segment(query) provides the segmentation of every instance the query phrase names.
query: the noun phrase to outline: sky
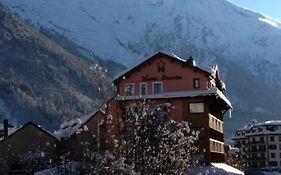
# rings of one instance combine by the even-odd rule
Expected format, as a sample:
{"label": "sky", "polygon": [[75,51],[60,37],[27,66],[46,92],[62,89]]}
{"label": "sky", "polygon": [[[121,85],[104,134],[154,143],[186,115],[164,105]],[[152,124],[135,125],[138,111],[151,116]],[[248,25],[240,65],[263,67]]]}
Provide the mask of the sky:
{"label": "sky", "polygon": [[228,0],[231,2],[241,7],[242,7],[259,12],[265,15],[266,16],[279,21],[280,23],[281,21],[281,0]]}

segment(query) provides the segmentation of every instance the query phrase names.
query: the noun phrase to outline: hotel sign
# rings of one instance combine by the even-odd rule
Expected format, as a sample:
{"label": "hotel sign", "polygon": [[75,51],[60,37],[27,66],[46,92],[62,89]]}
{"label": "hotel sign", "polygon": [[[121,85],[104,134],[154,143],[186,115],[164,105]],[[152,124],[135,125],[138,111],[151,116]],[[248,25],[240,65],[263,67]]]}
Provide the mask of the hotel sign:
{"label": "hotel sign", "polygon": [[149,75],[150,74],[146,74],[146,75],[142,77],[142,81],[156,81],[171,80],[177,80],[182,79],[182,77],[178,75],[172,76],[168,76],[164,74],[161,78],[154,77]]}

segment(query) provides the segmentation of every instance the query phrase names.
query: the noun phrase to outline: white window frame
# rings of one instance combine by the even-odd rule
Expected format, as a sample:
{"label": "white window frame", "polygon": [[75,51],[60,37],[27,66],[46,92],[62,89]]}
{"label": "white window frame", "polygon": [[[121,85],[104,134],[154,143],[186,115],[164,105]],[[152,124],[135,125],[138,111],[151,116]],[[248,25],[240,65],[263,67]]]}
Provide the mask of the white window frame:
{"label": "white window frame", "polygon": [[[147,83],[145,82],[141,82],[140,85],[140,95],[147,95]],[[142,94],[142,85],[145,85],[145,94]]]}
{"label": "white window frame", "polygon": [[[159,94],[163,93],[163,82],[162,81],[158,81],[156,82],[152,82],[152,94]],[[159,93],[155,93],[154,89],[155,91],[154,86],[156,84],[160,84],[161,86],[161,92]]]}
{"label": "white window frame", "polygon": [[[128,96],[133,95],[135,95],[135,83],[125,83],[124,88],[124,94]],[[128,85],[132,85],[133,87],[132,86],[132,90],[131,94],[127,94],[126,89],[126,88]]]}
{"label": "white window frame", "polygon": [[[200,79],[198,78],[194,78],[193,81],[193,85],[194,89],[200,89]],[[196,85],[196,83],[197,83],[197,84]]]}

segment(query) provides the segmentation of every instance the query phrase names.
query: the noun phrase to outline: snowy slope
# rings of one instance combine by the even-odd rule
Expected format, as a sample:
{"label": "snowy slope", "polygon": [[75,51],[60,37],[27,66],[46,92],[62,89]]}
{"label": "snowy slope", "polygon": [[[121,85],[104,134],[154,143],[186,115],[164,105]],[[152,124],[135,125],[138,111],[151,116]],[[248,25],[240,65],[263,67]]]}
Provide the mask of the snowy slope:
{"label": "snowy slope", "polygon": [[225,0],[123,0],[21,0],[0,0],[4,4],[25,19],[36,25],[51,29],[63,34],[81,45],[93,50],[101,58],[114,60],[129,66],[146,56],[159,50],[173,52],[185,59],[191,55],[198,58],[201,64],[219,63],[222,70],[222,77],[226,80],[234,107],[240,113],[235,116],[240,116],[243,123],[254,117],[266,120],[265,116],[269,118],[278,118],[279,106],[274,102],[281,99],[281,51],[279,47],[281,43],[281,24],[262,15],[236,6]]}
{"label": "snowy slope", "polygon": [[[159,50],[174,52],[184,57],[195,53],[190,53],[187,48],[192,48],[206,51],[221,55],[226,59],[234,60],[250,69],[255,75],[264,74],[266,81],[276,87],[281,87],[280,83],[275,84],[280,77],[280,66],[281,52],[278,47],[281,43],[281,24],[280,24],[257,13],[246,10],[238,7],[225,0],[179,0],[175,1],[171,0],[146,0],[142,1],[130,0],[115,1],[111,0],[35,0],[0,0],[6,5],[11,8],[21,16],[35,24],[54,29],[67,36],[82,45],[93,50],[99,56],[106,59],[112,59],[117,61],[126,65],[131,65],[144,56]],[[206,56],[210,56],[209,52]]]}

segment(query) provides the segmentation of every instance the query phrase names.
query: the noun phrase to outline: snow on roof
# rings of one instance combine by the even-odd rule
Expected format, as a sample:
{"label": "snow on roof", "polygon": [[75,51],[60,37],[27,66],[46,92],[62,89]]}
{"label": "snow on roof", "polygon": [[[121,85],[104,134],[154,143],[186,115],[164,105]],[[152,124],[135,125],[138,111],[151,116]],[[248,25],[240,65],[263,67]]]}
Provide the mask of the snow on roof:
{"label": "snow on roof", "polygon": [[273,134],[281,134],[281,121],[279,120],[271,120],[273,121],[258,122],[251,122],[243,128],[237,130],[234,137],[233,136],[234,141],[235,139],[239,139],[246,138],[250,136],[260,135]]}
{"label": "snow on roof", "polygon": [[187,61],[183,59],[176,55],[177,54],[171,53],[164,53],[166,54],[181,61],[184,62],[185,62]]}
{"label": "snow on roof", "polygon": [[[18,130],[22,128],[22,125],[18,127],[8,128],[8,136],[12,134]],[[0,140],[1,141],[5,138],[3,137],[1,137]]]}
{"label": "snow on roof", "polygon": [[151,99],[168,98],[187,97],[207,96],[209,96],[217,95],[218,96],[227,103],[228,106],[232,108],[231,102],[227,99],[221,91],[216,88],[212,88],[208,90],[199,90],[185,91],[167,92],[159,94],[148,95],[144,95],[124,96],[117,96],[116,99],[119,100],[129,100],[146,99]]}
{"label": "snow on roof", "polygon": [[210,164],[217,168],[222,169],[227,172],[231,174],[243,175],[244,173],[241,171],[235,168],[224,163],[212,163]]}
{"label": "snow on roof", "polygon": [[96,112],[100,111],[100,112],[104,113],[105,112],[101,110],[97,110],[93,112],[81,117],[82,118],[73,119],[69,121],[65,122],[60,125],[60,129],[56,131],[55,132],[54,134],[58,137],[60,138],[69,137],[74,133],[76,132],[80,132],[81,127],[93,116],[94,116]]}
{"label": "snow on roof", "polygon": [[189,174],[204,175],[202,174],[215,175],[243,175],[245,174],[241,171],[235,168],[223,163],[210,163],[212,164],[207,166],[199,165],[191,168],[191,173]]}
{"label": "snow on roof", "polygon": [[212,67],[208,66],[196,66],[203,70],[210,73],[211,74],[215,74],[216,70],[217,70],[217,66]]}
{"label": "snow on roof", "polygon": [[[25,125],[21,125],[17,127],[8,128],[8,136],[9,136],[14,133],[21,129],[27,125],[31,124],[36,126],[41,129],[45,132],[57,139],[59,139],[55,134],[42,127],[39,125],[35,124],[31,122],[26,123]],[[4,137],[2,137],[1,136],[0,141],[4,140]]]}
{"label": "snow on roof", "polygon": [[271,120],[273,121],[268,121],[264,122],[263,126],[264,125],[281,125],[281,120]]}

